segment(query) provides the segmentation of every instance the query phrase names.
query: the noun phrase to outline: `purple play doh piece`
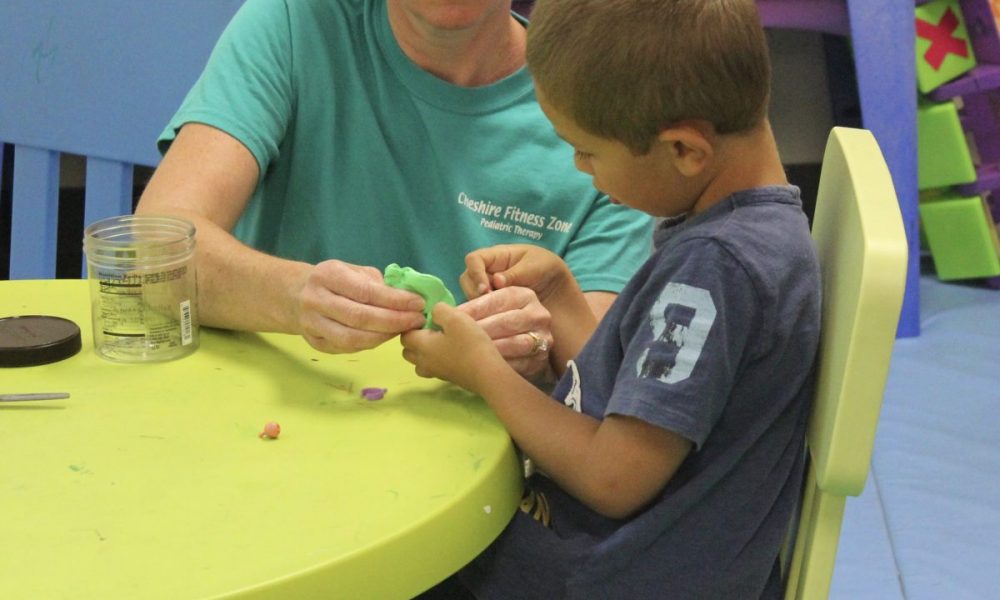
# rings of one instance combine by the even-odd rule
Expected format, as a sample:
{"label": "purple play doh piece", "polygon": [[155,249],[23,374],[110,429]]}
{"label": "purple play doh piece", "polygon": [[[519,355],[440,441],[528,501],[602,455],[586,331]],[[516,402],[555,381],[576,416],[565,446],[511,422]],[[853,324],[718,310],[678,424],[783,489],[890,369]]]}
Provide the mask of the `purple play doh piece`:
{"label": "purple play doh piece", "polygon": [[387,388],[370,387],[366,387],[361,390],[361,394],[365,399],[370,400],[379,400],[383,398],[388,390]]}

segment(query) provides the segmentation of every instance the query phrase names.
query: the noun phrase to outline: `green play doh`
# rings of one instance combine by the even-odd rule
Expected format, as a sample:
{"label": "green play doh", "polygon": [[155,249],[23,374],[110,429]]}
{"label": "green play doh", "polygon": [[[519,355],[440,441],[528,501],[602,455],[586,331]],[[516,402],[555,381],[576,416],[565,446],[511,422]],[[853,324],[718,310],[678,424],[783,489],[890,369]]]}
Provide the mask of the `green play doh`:
{"label": "green play doh", "polygon": [[419,272],[409,267],[401,267],[393,262],[384,269],[384,281],[386,285],[396,288],[414,292],[422,296],[425,301],[424,315],[426,320],[424,329],[441,330],[433,322],[431,314],[434,306],[440,301],[454,307],[456,303],[452,294],[438,277]]}

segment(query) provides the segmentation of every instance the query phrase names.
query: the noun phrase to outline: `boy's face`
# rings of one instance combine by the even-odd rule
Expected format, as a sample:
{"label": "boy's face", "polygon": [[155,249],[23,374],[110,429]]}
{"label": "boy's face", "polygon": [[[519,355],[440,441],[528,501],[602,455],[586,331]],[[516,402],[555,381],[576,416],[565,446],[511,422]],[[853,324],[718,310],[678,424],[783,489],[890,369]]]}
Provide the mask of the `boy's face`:
{"label": "boy's face", "polygon": [[577,169],[592,176],[594,186],[609,196],[613,201],[658,217],[675,216],[690,211],[691,203],[684,200],[683,188],[685,183],[662,144],[654,144],[649,153],[637,157],[623,143],[594,135],[582,129],[570,118],[546,102],[540,90],[537,94],[541,108],[553,125],[558,135],[575,148],[574,162]]}

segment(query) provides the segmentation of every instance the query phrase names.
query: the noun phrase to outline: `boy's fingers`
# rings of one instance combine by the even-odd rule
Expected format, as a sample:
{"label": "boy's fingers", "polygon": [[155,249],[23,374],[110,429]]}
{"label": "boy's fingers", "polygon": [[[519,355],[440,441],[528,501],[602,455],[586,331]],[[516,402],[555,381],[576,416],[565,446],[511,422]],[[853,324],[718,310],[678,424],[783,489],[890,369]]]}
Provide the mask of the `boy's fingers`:
{"label": "boy's fingers", "polygon": [[459,277],[459,285],[465,295],[468,299],[473,299],[489,293],[492,289],[489,283],[489,276],[483,273],[478,277],[467,271]]}
{"label": "boy's fingers", "polygon": [[[440,302],[433,308],[432,317],[435,323],[441,327],[443,333],[448,334],[448,339],[454,342],[468,341],[468,336],[480,330],[480,326],[475,319],[457,308]],[[442,332],[433,332],[438,336]]]}
{"label": "boy's fingers", "polygon": [[509,275],[510,271],[502,272],[493,274],[492,279],[493,287],[496,289],[500,289],[514,285],[516,285],[516,279],[512,279]]}
{"label": "boy's fingers", "polygon": [[487,262],[482,252],[473,252],[466,255],[465,259],[466,269],[460,279],[460,285],[467,297],[472,298],[477,297],[489,292],[491,290]]}
{"label": "boy's fingers", "polygon": [[399,337],[400,342],[404,349],[408,349],[411,348],[416,340],[416,335],[420,330],[413,330],[401,333]]}
{"label": "boy's fingers", "polygon": [[495,271],[491,276],[494,288],[498,289],[515,286],[532,287],[534,282],[538,277],[537,273],[533,274],[531,265],[527,262],[522,260],[506,267],[505,269]]}
{"label": "boy's fingers", "polygon": [[438,302],[432,309],[432,317],[435,323],[439,324],[442,328],[446,329],[448,325],[456,323],[457,315],[458,311],[453,307],[443,302]]}

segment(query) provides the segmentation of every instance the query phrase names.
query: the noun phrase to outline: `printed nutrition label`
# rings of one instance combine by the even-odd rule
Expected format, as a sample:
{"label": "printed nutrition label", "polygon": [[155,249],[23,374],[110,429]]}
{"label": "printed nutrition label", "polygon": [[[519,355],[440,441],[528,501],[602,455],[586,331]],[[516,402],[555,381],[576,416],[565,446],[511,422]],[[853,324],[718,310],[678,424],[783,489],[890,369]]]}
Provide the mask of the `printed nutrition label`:
{"label": "printed nutrition label", "polygon": [[188,276],[189,270],[186,265],[175,268],[143,273],[100,273],[101,278],[98,282],[101,332],[108,340],[108,344],[137,351],[150,352],[189,345],[195,342],[192,300],[188,298],[183,300],[172,298],[176,282]]}
{"label": "printed nutrition label", "polygon": [[145,337],[146,331],[143,313],[144,309],[142,299],[142,286],[140,277],[129,277],[112,280],[103,280],[99,281],[100,305],[100,314],[103,334],[108,336],[125,337]]}

